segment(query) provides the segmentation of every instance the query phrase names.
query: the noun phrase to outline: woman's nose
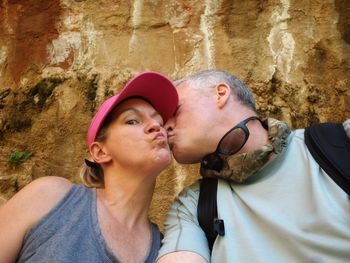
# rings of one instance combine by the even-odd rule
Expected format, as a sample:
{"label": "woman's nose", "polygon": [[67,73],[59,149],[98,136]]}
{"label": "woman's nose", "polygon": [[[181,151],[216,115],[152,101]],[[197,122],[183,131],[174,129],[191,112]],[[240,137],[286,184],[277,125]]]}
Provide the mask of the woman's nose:
{"label": "woman's nose", "polygon": [[146,128],[148,133],[156,132],[160,131],[161,127],[161,125],[157,120],[153,119],[152,118]]}

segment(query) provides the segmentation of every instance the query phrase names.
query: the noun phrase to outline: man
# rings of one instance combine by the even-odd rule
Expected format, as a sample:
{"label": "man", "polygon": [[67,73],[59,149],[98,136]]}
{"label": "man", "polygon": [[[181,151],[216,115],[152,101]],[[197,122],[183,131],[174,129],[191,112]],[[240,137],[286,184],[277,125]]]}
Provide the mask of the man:
{"label": "man", "polygon": [[[215,70],[201,72],[175,82],[179,95],[179,104],[176,114],[166,125],[174,157],[178,162],[186,164],[202,162],[201,174],[208,177],[221,177],[227,180],[219,180],[217,194],[218,217],[224,220],[225,236],[217,236],[211,253],[205,234],[199,225],[197,217],[197,207],[199,192],[199,181],[187,188],[180,194],[172,205],[165,223],[165,235],[158,259],[158,263],[171,262],[322,262],[348,262],[350,258],[350,203],[347,195],[319,166],[306,147],[304,141],[304,130],[289,131],[287,124],[270,118],[262,121],[256,118],[255,100],[249,89],[238,79],[226,72]],[[219,157],[218,165],[211,165],[211,160]]]}

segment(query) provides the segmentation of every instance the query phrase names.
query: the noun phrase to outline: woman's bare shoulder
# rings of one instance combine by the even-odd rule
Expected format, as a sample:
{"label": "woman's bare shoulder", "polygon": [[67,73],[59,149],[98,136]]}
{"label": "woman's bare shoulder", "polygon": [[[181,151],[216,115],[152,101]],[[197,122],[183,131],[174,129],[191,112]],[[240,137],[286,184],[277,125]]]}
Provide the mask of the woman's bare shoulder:
{"label": "woman's bare shoulder", "polygon": [[44,176],[46,177],[41,177],[33,181],[21,190],[23,191],[34,192],[39,191],[39,194],[48,194],[53,196],[57,195],[64,194],[69,191],[72,185],[72,182],[65,178],[56,176]]}
{"label": "woman's bare shoulder", "polygon": [[[43,202],[54,203],[58,201],[71,189],[72,183],[67,179],[62,177],[50,176],[45,176],[47,177],[42,177],[35,180],[22,189],[17,195],[22,195],[29,199],[33,200],[38,199],[37,201]],[[46,200],[41,200],[44,198]]]}
{"label": "woman's bare shoulder", "polygon": [[4,212],[13,216],[21,216],[21,218],[25,219],[29,225],[30,225],[36,222],[60,201],[70,189],[72,187],[72,183],[67,179],[60,177],[49,176],[47,177],[42,177],[35,180],[26,186],[16,194],[9,200],[0,208],[0,212]]}
{"label": "woman's bare shoulder", "polygon": [[72,186],[72,183],[66,179],[58,177],[42,177],[32,182],[26,186],[0,207],[0,248],[0,258],[7,262],[15,261],[22,245],[23,239],[27,231],[46,214],[65,196]]}

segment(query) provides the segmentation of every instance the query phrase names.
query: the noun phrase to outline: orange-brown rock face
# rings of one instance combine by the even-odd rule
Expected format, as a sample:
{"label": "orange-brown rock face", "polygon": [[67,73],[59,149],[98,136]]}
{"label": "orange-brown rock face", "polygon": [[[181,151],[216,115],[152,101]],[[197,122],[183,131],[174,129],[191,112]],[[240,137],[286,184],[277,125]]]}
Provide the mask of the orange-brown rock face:
{"label": "orange-brown rock face", "polygon": [[[97,106],[108,96],[119,90],[132,75],[142,70],[156,70],[175,78],[208,68],[220,68],[235,74],[247,83],[255,93],[260,114],[286,120],[295,129],[315,122],[332,121],[341,122],[350,117],[350,4],[349,0],[303,1],[280,0],[272,1],[251,0],[243,1],[189,1],[171,0],[133,1],[103,0],[99,1],[67,0],[36,1],[32,0],[7,0],[0,3],[0,203],[4,202],[20,189],[35,178],[47,175],[63,176],[78,183],[78,171],[84,157],[88,156],[84,140],[87,125]],[[158,224],[162,222],[170,201],[183,187],[198,178],[196,165],[188,166],[179,165],[174,161],[159,178],[151,211],[152,216]],[[12,155],[23,154],[17,165],[8,158]]]}

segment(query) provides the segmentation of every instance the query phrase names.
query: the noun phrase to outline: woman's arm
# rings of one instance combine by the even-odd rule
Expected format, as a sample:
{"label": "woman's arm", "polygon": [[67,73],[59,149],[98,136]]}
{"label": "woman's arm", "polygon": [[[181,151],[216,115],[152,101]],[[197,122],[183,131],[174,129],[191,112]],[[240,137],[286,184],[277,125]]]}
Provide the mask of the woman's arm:
{"label": "woman's arm", "polygon": [[55,206],[64,196],[69,190],[72,184],[69,180],[58,177],[43,177],[34,181],[25,187],[4,204],[0,208],[0,255],[1,263],[9,263],[15,261],[19,253],[22,246],[23,239],[27,231]]}

